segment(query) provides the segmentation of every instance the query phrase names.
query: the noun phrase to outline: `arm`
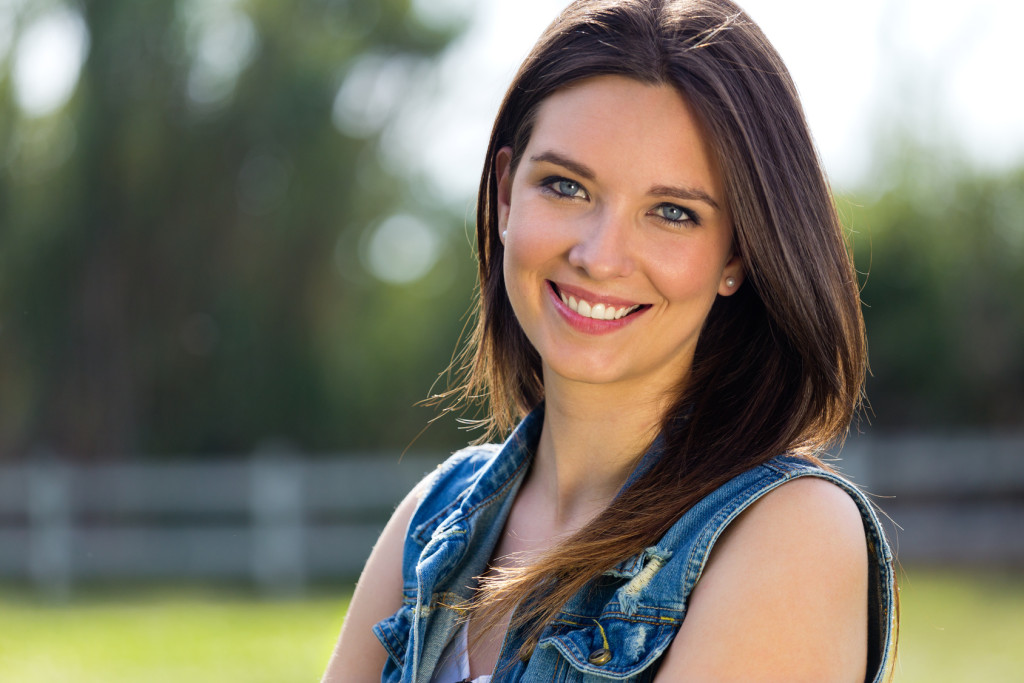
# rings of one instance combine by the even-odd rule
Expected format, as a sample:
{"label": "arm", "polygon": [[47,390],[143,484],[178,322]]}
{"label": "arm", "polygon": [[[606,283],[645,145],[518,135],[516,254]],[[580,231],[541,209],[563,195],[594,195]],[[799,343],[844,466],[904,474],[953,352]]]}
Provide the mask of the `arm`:
{"label": "arm", "polygon": [[402,600],[402,554],[407,527],[421,496],[418,485],[398,506],[374,547],[357,584],[336,645],[321,683],[343,683],[379,681],[388,654],[371,630],[374,624],[398,611]]}
{"label": "arm", "polygon": [[655,683],[678,681],[864,681],[867,655],[868,558],[863,524],[855,503],[843,490],[827,481],[806,476],[783,485],[763,497],[731,523],[713,549],[704,572],[693,591],[686,618],[668,651]]}

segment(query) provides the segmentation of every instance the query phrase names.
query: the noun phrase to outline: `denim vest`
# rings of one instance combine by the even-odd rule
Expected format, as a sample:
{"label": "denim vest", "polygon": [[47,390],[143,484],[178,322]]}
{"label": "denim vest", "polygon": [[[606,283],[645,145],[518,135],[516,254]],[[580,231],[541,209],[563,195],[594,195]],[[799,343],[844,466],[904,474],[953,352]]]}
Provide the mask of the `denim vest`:
{"label": "denim vest", "polygon": [[[603,574],[568,602],[554,621],[546,626],[526,662],[516,655],[526,635],[509,630],[495,669],[494,683],[652,681],[662,656],[685,618],[689,596],[706,564],[712,546],[728,524],[757,499],[783,483],[802,476],[815,476],[834,482],[854,498],[863,518],[869,551],[869,624],[868,681],[882,681],[893,643],[894,579],[891,552],[871,504],[857,488],[842,478],[795,457],[779,456],[730,480],[687,511],[658,543]],[[403,565],[403,603],[397,613],[374,626],[375,633],[390,655],[381,676],[384,683],[428,683],[445,647],[460,629],[458,606],[471,598],[475,579],[486,571],[519,487],[530,464],[543,421],[542,407],[529,415],[504,444],[465,448],[452,456],[432,474],[426,492],[412,518],[405,541]]]}

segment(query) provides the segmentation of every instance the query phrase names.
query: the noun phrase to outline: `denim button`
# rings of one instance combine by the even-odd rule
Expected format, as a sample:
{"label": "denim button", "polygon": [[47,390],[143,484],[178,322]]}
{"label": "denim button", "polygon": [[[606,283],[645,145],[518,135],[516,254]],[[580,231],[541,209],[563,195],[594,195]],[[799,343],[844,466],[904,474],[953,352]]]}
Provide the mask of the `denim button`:
{"label": "denim button", "polygon": [[596,666],[602,666],[608,663],[612,658],[611,652],[605,648],[601,648],[594,651],[590,654],[588,662]]}

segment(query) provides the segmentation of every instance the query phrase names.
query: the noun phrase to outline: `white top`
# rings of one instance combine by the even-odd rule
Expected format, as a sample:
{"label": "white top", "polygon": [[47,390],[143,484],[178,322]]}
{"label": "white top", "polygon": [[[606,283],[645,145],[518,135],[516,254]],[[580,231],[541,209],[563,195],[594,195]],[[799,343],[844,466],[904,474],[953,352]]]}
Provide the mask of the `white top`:
{"label": "white top", "polygon": [[[442,655],[431,679],[431,683],[459,683],[469,680],[470,671],[468,655],[468,644],[467,625],[463,624],[453,639],[446,647]],[[482,675],[472,679],[470,683],[490,683],[492,675]]]}

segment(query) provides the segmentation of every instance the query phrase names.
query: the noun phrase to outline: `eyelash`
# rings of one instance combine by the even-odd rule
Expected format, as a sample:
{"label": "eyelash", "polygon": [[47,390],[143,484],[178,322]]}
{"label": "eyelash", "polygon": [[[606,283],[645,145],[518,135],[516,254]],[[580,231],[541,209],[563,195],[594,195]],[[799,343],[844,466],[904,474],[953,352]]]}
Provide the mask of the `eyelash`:
{"label": "eyelash", "polygon": [[[699,226],[701,222],[699,217],[694,211],[678,205],[666,202],[658,204],[648,214],[670,226],[677,227],[690,223],[694,226]],[[569,200],[589,199],[589,195],[581,183],[561,176],[549,176],[541,181],[539,185],[545,191],[558,198]],[[660,209],[678,209],[682,215],[679,219],[671,219],[656,212]],[[556,188],[560,183],[570,183],[576,186],[576,193],[570,194]]]}
{"label": "eyelash", "polygon": [[[660,203],[648,214],[672,226],[679,226],[687,223],[691,223],[695,226],[699,226],[701,223],[699,216],[693,211],[684,207],[670,203]],[[663,208],[678,209],[682,215],[680,219],[670,219],[655,212]]]}
{"label": "eyelash", "polygon": [[[540,187],[557,197],[565,199],[580,199],[589,198],[589,195],[579,182],[560,176],[550,176],[541,181]],[[556,186],[561,183],[570,183],[574,185],[578,188],[576,194],[569,194],[556,189]],[[583,195],[578,194],[581,190]]]}

